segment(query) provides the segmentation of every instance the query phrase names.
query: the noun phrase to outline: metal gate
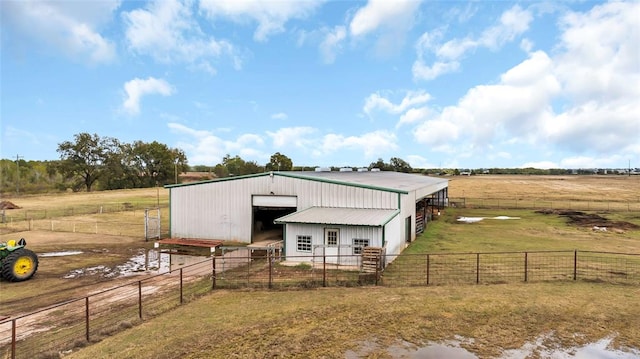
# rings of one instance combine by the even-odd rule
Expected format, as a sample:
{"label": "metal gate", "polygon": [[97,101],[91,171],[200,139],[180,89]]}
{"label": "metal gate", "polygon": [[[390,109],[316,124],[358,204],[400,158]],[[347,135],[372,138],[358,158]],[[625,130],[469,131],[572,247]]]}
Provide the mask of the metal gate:
{"label": "metal gate", "polygon": [[161,239],[160,209],[158,207],[154,209],[145,209],[145,241],[148,241],[150,239]]}

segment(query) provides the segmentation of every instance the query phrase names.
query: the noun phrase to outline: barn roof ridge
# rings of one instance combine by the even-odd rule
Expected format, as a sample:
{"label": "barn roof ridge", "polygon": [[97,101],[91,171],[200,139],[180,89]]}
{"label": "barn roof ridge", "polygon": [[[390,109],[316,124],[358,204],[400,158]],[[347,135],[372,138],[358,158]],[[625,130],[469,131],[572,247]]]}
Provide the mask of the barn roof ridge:
{"label": "barn roof ridge", "polygon": [[[411,191],[421,187],[448,180],[421,175],[390,171],[368,172],[340,172],[336,171],[328,172],[300,171],[273,171],[254,174],[220,178],[190,183],[165,185],[164,188],[171,188],[220,182],[267,176],[277,176],[307,180],[370,189],[402,194],[407,194]],[[405,183],[402,187],[392,180],[405,176],[413,176],[411,183]],[[361,178],[377,176],[377,181],[352,181],[356,178],[363,179]],[[390,179],[380,180],[380,176],[392,176],[396,178]],[[345,177],[339,179],[336,177]]]}

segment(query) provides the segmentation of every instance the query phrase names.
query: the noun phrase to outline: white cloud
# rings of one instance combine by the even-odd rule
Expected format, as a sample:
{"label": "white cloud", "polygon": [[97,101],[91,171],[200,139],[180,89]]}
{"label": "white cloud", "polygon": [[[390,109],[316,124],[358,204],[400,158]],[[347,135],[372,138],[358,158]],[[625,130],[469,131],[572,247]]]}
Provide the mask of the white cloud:
{"label": "white cloud", "polygon": [[278,113],[275,113],[271,115],[271,119],[281,120],[285,120],[289,117],[288,116],[286,113],[282,112]]}
{"label": "white cloud", "polygon": [[563,30],[560,43],[555,47],[553,57],[542,51],[535,51],[524,61],[502,74],[498,83],[471,88],[456,104],[439,110],[433,109],[433,114],[415,128],[414,136],[417,142],[428,145],[433,149],[448,152],[454,151],[459,155],[472,151],[479,156],[492,150],[492,142],[514,145],[527,144],[538,150],[551,148],[565,150],[576,155],[576,160],[560,162],[561,167],[582,167],[588,162],[615,165],[611,160],[593,162],[595,158],[606,159],[617,153],[640,155],[640,122],[637,117],[640,112],[640,53],[636,50],[640,39],[636,18],[640,11],[640,3],[634,2],[624,3],[614,2],[595,7],[584,13],[570,13],[562,19]]}
{"label": "white cloud", "polygon": [[427,159],[419,155],[408,155],[406,160],[410,164],[412,168],[438,168],[439,166],[431,162]]}
{"label": "white cloud", "polygon": [[390,56],[395,54],[404,45],[407,32],[413,27],[415,18],[418,13],[421,1],[415,0],[397,0],[393,1],[381,0],[369,0],[367,4],[356,12],[349,25],[349,33],[356,40],[372,33],[376,33],[376,53],[381,56]]}
{"label": "white cloud", "polygon": [[151,56],[158,61],[167,63],[180,62],[191,64],[192,68],[215,74],[216,70],[211,62],[223,56],[229,56],[235,69],[242,67],[242,62],[238,52],[231,43],[225,40],[218,40],[211,36],[205,35],[192,15],[191,2],[182,2],[178,0],[164,0],[150,3],[145,9],[136,9],[122,14],[126,27],[126,38],[129,49],[137,53]]}
{"label": "white cloud", "polygon": [[325,63],[329,64],[334,62],[336,57],[336,53],[341,50],[342,44],[346,37],[346,30],[344,26],[335,26],[334,29],[328,32],[319,47],[323,60]]}
{"label": "white cloud", "polygon": [[[417,58],[412,67],[413,78],[417,80],[431,80],[444,74],[456,71],[460,68],[460,61],[466,53],[480,47],[495,50],[514,40],[529,29],[529,24],[534,20],[530,10],[523,10],[518,4],[511,8],[503,12],[498,22],[494,25],[486,29],[477,37],[470,36],[463,38],[455,38],[440,45],[439,41],[443,35],[443,29],[437,29],[431,32],[424,33],[416,43]],[[428,65],[426,60],[431,54],[436,58],[432,65]]]}
{"label": "white cloud", "polygon": [[369,0],[366,6],[359,9],[354,16],[349,26],[350,33],[354,36],[362,36],[373,32],[382,27],[385,27],[394,29],[398,28],[405,29],[408,25],[412,25],[413,19],[417,9],[420,5],[420,1],[412,0],[398,0],[394,1],[380,0]]}
{"label": "white cloud", "polygon": [[238,155],[246,161],[251,160],[263,160],[269,157],[259,148],[264,145],[264,141],[261,136],[254,134],[244,134],[239,136],[234,140],[226,140],[217,136],[211,131],[193,129],[181,124],[172,122],[167,124],[172,132],[185,138],[177,143],[178,147],[185,151],[190,162],[194,164],[213,165],[220,163],[225,155],[230,154],[233,156]]}
{"label": "white cloud", "polygon": [[2,1],[0,6],[3,13],[3,27],[8,25],[13,39],[17,42],[22,41],[22,36],[26,35],[28,39],[32,39],[42,43],[47,47],[60,51],[72,59],[80,59],[89,63],[109,63],[117,57],[114,43],[99,33],[98,29],[111,20],[114,12],[120,6],[120,1],[104,1],[96,2],[32,1]]}
{"label": "white cloud", "polygon": [[459,62],[455,61],[443,62],[437,61],[431,66],[426,65],[423,61],[415,61],[412,67],[412,71],[414,78],[424,80],[431,80],[436,78],[444,74],[450,73],[454,72],[458,70],[460,66]]}
{"label": "white cloud", "polygon": [[124,89],[126,93],[126,97],[122,107],[128,113],[134,115],[138,114],[140,111],[140,102],[143,96],[154,94],[159,94],[165,96],[169,96],[173,94],[174,90],[170,84],[164,80],[151,77],[145,79],[133,78],[135,79],[129,81],[124,84]]}
{"label": "white cloud", "polygon": [[550,99],[559,93],[560,85],[552,73],[552,61],[544,52],[537,52],[530,55],[530,58],[503,74],[498,84],[477,86],[469,90],[465,96],[460,99],[457,105],[444,108],[431,119],[422,123],[416,128],[415,135],[418,142],[436,146],[443,145],[442,137],[449,139],[463,139],[476,148],[484,148],[494,141],[497,136],[506,130],[510,135],[526,139],[538,130],[540,119],[548,117],[550,112]]}
{"label": "white cloud", "polygon": [[423,90],[416,91],[408,91],[399,104],[393,104],[390,100],[378,93],[374,93],[368,96],[365,100],[365,104],[363,108],[363,112],[371,117],[372,111],[379,110],[392,114],[399,114],[404,112],[414,106],[423,104],[427,102],[431,99],[431,95]]}
{"label": "white cloud", "polygon": [[313,140],[307,136],[315,133],[317,130],[311,127],[290,127],[286,128],[282,128],[274,132],[267,131],[267,134],[272,138],[274,147],[277,149],[289,146],[301,148],[306,148]]}
{"label": "white cloud", "polygon": [[376,158],[382,154],[398,149],[397,143],[397,139],[394,133],[387,131],[380,130],[371,132],[358,136],[346,136],[339,134],[328,134],[324,136],[320,147],[314,151],[314,156],[322,156],[346,149],[362,151],[366,159],[371,159]]}
{"label": "white cloud", "polygon": [[201,10],[211,19],[215,19],[219,17],[226,18],[241,23],[250,20],[257,22],[258,26],[254,34],[255,41],[266,41],[269,36],[286,31],[284,25],[292,19],[303,19],[310,15],[321,5],[323,1],[305,1],[289,0],[269,1],[253,0],[231,1],[207,0],[201,0],[199,5]]}
{"label": "white cloud", "polygon": [[361,135],[351,136],[346,136],[342,134],[328,133],[330,134],[319,135],[317,129],[310,127],[292,127],[288,128],[282,128],[277,131],[266,133],[273,139],[273,146],[276,151],[285,148],[296,148],[315,157],[325,157],[331,154],[347,150],[362,152],[365,157],[369,159],[394,150],[398,149],[397,143],[397,139],[394,133],[382,130],[365,133]]}
{"label": "white cloud", "polygon": [[410,109],[400,117],[400,119],[395,127],[398,128],[402,126],[402,125],[406,125],[424,121],[428,119],[432,111],[428,107],[424,106],[426,107],[412,108]]}

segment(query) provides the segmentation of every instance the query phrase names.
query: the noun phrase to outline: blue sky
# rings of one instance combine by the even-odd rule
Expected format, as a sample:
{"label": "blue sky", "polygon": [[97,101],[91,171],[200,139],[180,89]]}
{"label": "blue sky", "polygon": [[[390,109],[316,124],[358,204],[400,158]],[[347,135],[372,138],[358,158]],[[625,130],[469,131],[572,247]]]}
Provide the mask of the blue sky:
{"label": "blue sky", "polygon": [[57,145],[82,132],[117,138],[122,142],[157,141],[185,152],[191,165],[215,165],[227,154],[264,164],[275,151],[289,156],[297,166],[366,166],[380,158],[400,157],[418,168],[481,168],[504,167],[579,168],[640,166],[640,2],[550,1],[289,1],[175,1],[56,1],[2,0],[1,5],[1,157],[34,160],[58,160]]}

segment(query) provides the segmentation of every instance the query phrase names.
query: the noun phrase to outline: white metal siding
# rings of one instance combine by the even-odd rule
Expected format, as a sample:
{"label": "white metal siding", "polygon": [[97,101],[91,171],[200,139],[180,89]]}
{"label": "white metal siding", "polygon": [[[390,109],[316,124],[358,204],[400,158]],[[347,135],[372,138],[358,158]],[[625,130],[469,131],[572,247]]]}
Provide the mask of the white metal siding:
{"label": "white metal siding", "polygon": [[233,180],[229,180],[175,187],[171,188],[171,236],[179,238],[192,238],[234,240],[249,243],[251,239],[252,195],[297,196],[297,210],[305,209],[314,206],[324,206],[387,209],[398,209],[398,194],[380,190],[348,186],[281,176],[259,176]]}
{"label": "white metal siding", "polygon": [[304,261],[302,257],[311,256],[314,252],[297,252],[297,235],[310,235],[312,238],[312,247],[321,246],[325,244],[325,228],[339,229],[339,246],[348,246],[353,244],[353,238],[370,240],[370,246],[382,246],[382,227],[354,226],[330,226],[310,224],[287,224],[285,234],[286,242],[286,256],[288,260],[297,261]]}

